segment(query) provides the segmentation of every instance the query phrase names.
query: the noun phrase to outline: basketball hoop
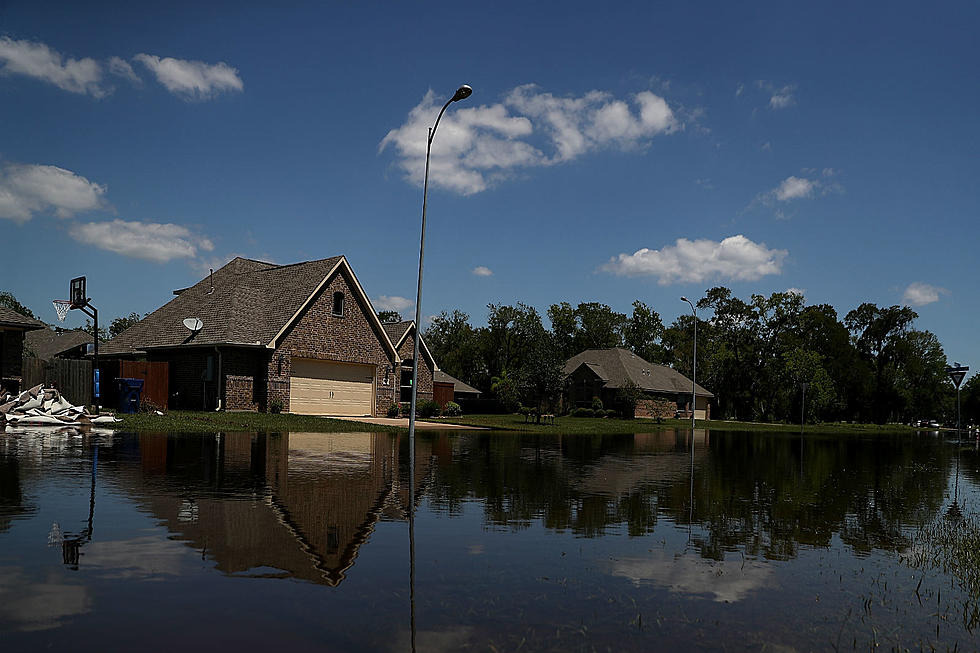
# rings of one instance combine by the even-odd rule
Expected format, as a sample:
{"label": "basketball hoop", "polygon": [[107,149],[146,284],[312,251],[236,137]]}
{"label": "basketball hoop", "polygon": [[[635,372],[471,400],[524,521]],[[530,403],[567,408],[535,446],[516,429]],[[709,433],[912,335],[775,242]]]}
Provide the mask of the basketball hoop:
{"label": "basketball hoop", "polygon": [[69,300],[52,300],[52,303],[56,312],[60,322],[64,322],[69,312],[73,307],[73,303]]}

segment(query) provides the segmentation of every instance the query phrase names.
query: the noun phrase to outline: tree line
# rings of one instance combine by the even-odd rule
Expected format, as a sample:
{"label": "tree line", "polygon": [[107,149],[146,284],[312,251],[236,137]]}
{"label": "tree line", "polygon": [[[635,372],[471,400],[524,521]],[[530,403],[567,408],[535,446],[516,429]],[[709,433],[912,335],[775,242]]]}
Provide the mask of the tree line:
{"label": "tree line", "polygon": [[[933,419],[956,423],[956,392],[946,373],[947,359],[939,340],[932,332],[915,328],[916,312],[907,306],[882,307],[866,302],[841,317],[830,304],[806,305],[803,295],[786,291],[740,299],[728,287],[712,287],[697,303],[697,382],[716,395],[712,415],[717,418],[777,422],[851,421],[881,423]],[[509,404],[556,405],[564,387],[563,363],[585,349],[623,347],[652,363],[669,366],[691,378],[695,316],[684,313],[666,327],[655,308],[636,300],[630,313],[619,313],[606,304],[594,302],[551,304],[543,316],[534,306],[489,304],[486,327],[473,327],[467,314],[458,310],[440,312],[422,334],[442,370]],[[980,384],[974,375],[963,388],[963,424],[980,420]]]}

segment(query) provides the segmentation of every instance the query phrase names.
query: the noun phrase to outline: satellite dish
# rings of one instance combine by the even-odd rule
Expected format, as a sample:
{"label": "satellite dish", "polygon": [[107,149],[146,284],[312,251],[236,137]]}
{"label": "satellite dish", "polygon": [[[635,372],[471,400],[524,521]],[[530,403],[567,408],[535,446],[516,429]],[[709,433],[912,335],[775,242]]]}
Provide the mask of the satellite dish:
{"label": "satellite dish", "polygon": [[193,333],[200,331],[204,325],[202,321],[198,318],[194,317],[190,317],[183,320],[183,325],[189,330]]}

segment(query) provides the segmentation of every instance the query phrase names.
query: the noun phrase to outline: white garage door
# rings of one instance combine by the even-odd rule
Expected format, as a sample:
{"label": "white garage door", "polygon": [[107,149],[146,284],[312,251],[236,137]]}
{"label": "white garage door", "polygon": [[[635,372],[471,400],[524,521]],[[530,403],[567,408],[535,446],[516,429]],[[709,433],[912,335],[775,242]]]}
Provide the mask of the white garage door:
{"label": "white garage door", "polygon": [[373,414],[374,382],[374,366],[339,363],[308,359],[293,358],[291,365],[290,398],[290,412],[297,414],[318,415],[337,415],[360,416]]}

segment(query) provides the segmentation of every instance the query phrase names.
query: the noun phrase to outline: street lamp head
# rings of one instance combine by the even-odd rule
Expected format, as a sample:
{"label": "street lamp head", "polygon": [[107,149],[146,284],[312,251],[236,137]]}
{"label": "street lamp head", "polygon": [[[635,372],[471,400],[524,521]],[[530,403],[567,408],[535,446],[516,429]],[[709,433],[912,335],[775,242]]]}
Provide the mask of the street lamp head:
{"label": "street lamp head", "polygon": [[452,98],[451,102],[456,102],[468,98],[472,93],[473,89],[468,85],[465,84],[459,87]]}
{"label": "street lamp head", "polygon": [[689,302],[689,300],[684,296],[683,295],[680,299],[685,302]]}

